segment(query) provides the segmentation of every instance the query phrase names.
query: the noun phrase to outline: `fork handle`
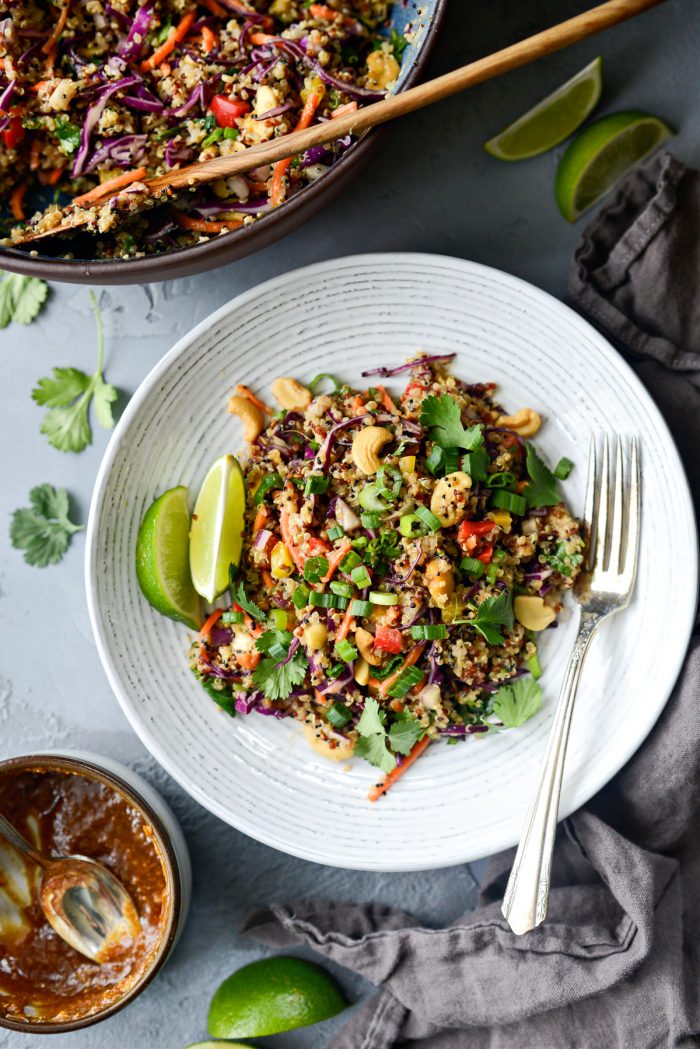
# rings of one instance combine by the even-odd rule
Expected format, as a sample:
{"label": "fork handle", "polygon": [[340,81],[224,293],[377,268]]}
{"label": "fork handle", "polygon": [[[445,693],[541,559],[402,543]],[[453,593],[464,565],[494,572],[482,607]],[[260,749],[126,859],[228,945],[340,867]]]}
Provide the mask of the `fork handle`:
{"label": "fork handle", "polygon": [[521,934],[530,931],[544,920],[547,913],[551,876],[551,864],[567,745],[572,714],[583,665],[591,640],[602,618],[599,614],[583,611],[581,617],[577,638],[570,657],[548,739],[541,774],[528,813],[523,834],[520,840],[502,904],[502,912],[514,933]]}

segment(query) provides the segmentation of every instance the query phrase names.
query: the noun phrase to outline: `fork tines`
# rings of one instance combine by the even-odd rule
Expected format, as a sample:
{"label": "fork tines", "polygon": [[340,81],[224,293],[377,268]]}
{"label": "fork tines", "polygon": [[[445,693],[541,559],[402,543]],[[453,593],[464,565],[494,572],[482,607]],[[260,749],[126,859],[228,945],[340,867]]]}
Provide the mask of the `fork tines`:
{"label": "fork tines", "polygon": [[630,594],[634,583],[638,554],[640,527],[640,473],[638,440],[635,435],[628,438],[614,437],[612,452],[610,438],[605,433],[602,443],[602,455],[598,454],[596,436],[591,437],[584,519],[588,540],[585,568],[591,575],[591,587],[595,590],[611,592],[621,596]]}

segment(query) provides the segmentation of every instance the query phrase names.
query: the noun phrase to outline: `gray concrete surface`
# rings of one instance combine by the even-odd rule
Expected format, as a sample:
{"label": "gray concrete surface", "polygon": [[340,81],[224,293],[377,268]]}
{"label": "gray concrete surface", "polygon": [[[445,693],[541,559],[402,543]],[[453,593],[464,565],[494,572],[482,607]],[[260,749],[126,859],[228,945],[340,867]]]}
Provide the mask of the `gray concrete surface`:
{"label": "gray concrete surface", "polygon": [[[177,1049],[204,1035],[208,1000],[221,978],[263,952],[236,933],[243,918],[254,905],[316,893],[346,899],[369,898],[400,906],[433,923],[445,923],[474,903],[481,866],[398,876],[338,871],[285,857],[221,824],[182,793],[136,740],[110,691],[92,642],[83,592],[83,538],[78,535],[62,565],[42,571],[27,567],[6,540],[9,516],[35,484],[46,481],[70,489],[78,519],[85,520],[92,486],[108,436],[97,428],[93,446],[80,456],[60,454],[39,433],[41,412],[30,399],[31,387],[56,364],[94,368],[94,325],[86,289],[54,285],[48,308],[31,328],[0,331],[0,357],[3,367],[0,420],[1,477],[0,494],[0,757],[50,747],[86,747],[130,763],[161,789],[181,818],[195,864],[195,892],[189,925],[169,965],[136,1003],[101,1026],[52,1040],[61,1049]],[[518,165],[500,164],[482,152],[483,141],[598,54],[605,58],[605,88],[600,112],[640,107],[661,115],[680,131],[672,147],[686,162],[700,163],[700,115],[696,87],[700,24],[697,0],[672,0],[637,21],[402,122],[364,177],[330,208],[285,242],[218,272],[166,284],[100,291],[106,334],[108,379],[119,387],[121,408],[159,357],[193,325],[236,294],[265,279],[310,262],[361,251],[414,250],[452,254],[506,269],[561,297],[569,259],[581,231],[559,218],[552,193],[558,152]],[[432,69],[437,74],[590,6],[584,0],[454,0]],[[314,1049],[327,1045],[338,1020],[259,1043],[282,1049]],[[338,973],[353,1003],[372,992],[366,982]],[[37,1039],[0,1031],[0,1049],[28,1049]]]}

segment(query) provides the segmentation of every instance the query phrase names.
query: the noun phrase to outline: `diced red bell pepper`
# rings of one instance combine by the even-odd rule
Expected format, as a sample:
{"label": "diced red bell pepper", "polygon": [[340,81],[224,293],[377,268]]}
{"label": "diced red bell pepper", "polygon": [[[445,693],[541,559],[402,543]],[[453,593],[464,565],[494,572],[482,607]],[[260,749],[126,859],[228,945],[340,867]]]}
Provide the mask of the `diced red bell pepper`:
{"label": "diced red bell pepper", "polygon": [[495,521],[481,521],[463,520],[459,526],[457,539],[460,544],[464,545],[470,537],[483,537],[493,530],[496,526]]}
{"label": "diced red bell pepper", "polygon": [[2,134],[3,143],[6,148],[11,149],[15,147],[25,136],[25,130],[22,124],[21,116],[15,114],[11,119],[9,124]]}
{"label": "diced red bell pepper", "polygon": [[209,108],[216,119],[218,125],[222,127],[236,128],[237,124],[237,120],[249,112],[251,108],[250,104],[245,101],[223,95],[216,95],[212,98]]}
{"label": "diced red bell pepper", "polygon": [[486,543],[480,553],[478,553],[476,559],[486,565],[490,564],[493,556],[494,548],[494,544],[490,543]]}
{"label": "diced red bell pepper", "polygon": [[401,631],[397,629],[385,626],[378,626],[376,630],[374,642],[374,647],[383,650],[392,654],[396,654],[400,653],[402,649],[403,637]]}
{"label": "diced red bell pepper", "polygon": [[308,547],[310,556],[322,555],[328,552],[331,548],[330,544],[316,537],[311,537],[308,543]]}

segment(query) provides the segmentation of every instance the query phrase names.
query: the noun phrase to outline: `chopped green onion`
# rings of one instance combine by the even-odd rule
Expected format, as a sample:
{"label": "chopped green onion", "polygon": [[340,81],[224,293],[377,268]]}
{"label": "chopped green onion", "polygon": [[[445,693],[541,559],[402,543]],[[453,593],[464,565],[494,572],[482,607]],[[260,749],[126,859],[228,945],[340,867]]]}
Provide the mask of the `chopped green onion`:
{"label": "chopped green onion", "polygon": [[323,494],[327,492],[329,485],[329,478],[321,475],[310,475],[307,479],[305,484],[304,493],[306,497],[316,494]]}
{"label": "chopped green onion", "polygon": [[275,642],[267,651],[267,656],[277,662],[279,662],[287,657],[288,653],[288,648],[279,642]]}
{"label": "chopped green onion", "polygon": [[367,587],[371,584],[371,578],[365,565],[361,564],[352,569],[350,575],[354,583],[361,589]]}
{"label": "chopped green onion", "polygon": [[329,680],[334,680],[347,670],[346,665],[341,661],[334,664],[327,670],[325,671],[325,675]]}
{"label": "chopped green onion", "polygon": [[440,640],[448,637],[448,630],[446,626],[442,624],[422,624],[410,627],[410,633],[411,637],[417,640]]}
{"label": "chopped green onion", "polygon": [[327,532],[328,539],[331,541],[341,538],[345,535],[345,530],[341,526],[337,525],[328,529]]}
{"label": "chopped green onion", "polygon": [[418,505],[415,510],[416,515],[429,530],[435,532],[441,529],[441,525],[440,521],[426,506]]}
{"label": "chopped green onion", "polygon": [[349,575],[355,567],[361,564],[361,558],[354,550],[350,550],[339,563],[339,567],[342,572]]}
{"label": "chopped green onion", "polygon": [[430,453],[425,459],[425,466],[429,473],[434,476],[440,471],[444,463],[444,450],[435,443]]}
{"label": "chopped green onion", "polygon": [[373,667],[372,672],[373,676],[378,680],[384,680],[401,667],[404,661],[404,657],[400,655],[395,655],[382,666]]}
{"label": "chopped green onion", "polygon": [[518,482],[516,477],[511,471],[501,471],[489,475],[486,479],[487,486],[491,488],[507,488]]}
{"label": "chopped green onion", "polygon": [[459,566],[460,570],[478,578],[482,576],[484,572],[484,564],[477,559],[467,556],[466,556],[461,559]]}
{"label": "chopped green onion", "polygon": [[221,618],[222,625],[230,625],[243,623],[245,619],[244,613],[239,611],[231,611],[227,612],[224,612]]}
{"label": "chopped green onion", "polygon": [[334,595],[336,598],[336,603],[335,607],[341,611],[345,611],[348,607],[349,603],[349,599],[338,595]]}
{"label": "chopped green onion", "polygon": [[388,510],[390,505],[379,493],[378,486],[374,483],[370,483],[364,487],[359,497],[359,502],[363,509],[372,512],[382,512]]}
{"label": "chopped green onion", "polygon": [[292,602],[296,608],[301,609],[307,606],[310,593],[310,589],[303,583],[296,587],[291,598]]}
{"label": "chopped green onion", "polygon": [[445,474],[455,473],[459,468],[459,457],[460,459],[459,449],[455,447],[452,447],[444,449],[444,462],[443,467]]}
{"label": "chopped green onion", "polygon": [[329,567],[328,560],[323,555],[308,558],[304,566],[304,579],[308,582],[317,583],[328,573]]}
{"label": "chopped green onion", "polygon": [[254,504],[259,505],[270,491],[274,489],[279,489],[283,487],[283,480],[278,472],[273,472],[264,476],[255,492],[254,499]]}
{"label": "chopped green onion", "polygon": [[354,587],[349,583],[341,581],[331,581],[329,585],[332,592],[342,597],[351,598],[354,593]]}
{"label": "chopped green onion", "polygon": [[349,611],[354,616],[366,616],[372,613],[373,609],[373,606],[371,602],[361,599],[354,599],[350,602]]}
{"label": "chopped green onion", "polygon": [[341,702],[337,701],[330,706],[325,712],[325,716],[331,725],[336,728],[341,728],[347,724],[351,718],[351,713],[348,707]]}
{"label": "chopped green onion", "polygon": [[350,542],[353,549],[363,549],[367,546],[369,541],[366,536],[359,536]]}
{"label": "chopped green onion", "polygon": [[362,514],[361,515],[361,522],[363,527],[369,529],[376,529],[382,524],[382,514],[375,512],[367,512]]}
{"label": "chopped green onion", "polygon": [[498,574],[498,565],[492,563],[487,567],[486,572],[486,580],[489,585],[493,585],[496,581]]}
{"label": "chopped green onion", "polygon": [[348,601],[337,594],[314,591],[310,591],[308,604],[314,607],[319,607],[329,609],[336,609],[341,610],[347,607]]}
{"label": "chopped green onion", "polygon": [[399,521],[399,530],[402,536],[410,538],[425,535],[427,530],[425,525],[416,514],[403,514]]}
{"label": "chopped green onion", "polygon": [[340,385],[335,377],[329,373],[320,373],[313,378],[307,386],[315,397],[316,395],[315,387],[324,380],[326,380],[332,384],[332,388],[329,392],[334,395],[340,389]]}
{"label": "chopped green onion", "polygon": [[500,489],[496,489],[492,493],[490,500],[490,507],[504,509],[521,517],[526,511],[526,498],[520,495]]}
{"label": "chopped green onion", "polygon": [[338,641],[335,645],[335,651],[340,658],[345,662],[348,663],[357,658],[359,654],[357,649],[349,642],[345,639]]}
{"label": "chopped green onion", "polygon": [[536,680],[540,678],[542,674],[542,669],[537,652],[536,652],[526,660],[526,665],[529,671]]}
{"label": "chopped green onion", "polygon": [[462,456],[461,465],[463,471],[469,474],[473,481],[485,481],[487,477],[487,470],[490,460],[487,452],[482,447],[466,454]]}
{"label": "chopped green onion", "polygon": [[391,684],[387,690],[387,694],[395,698],[402,698],[414,687],[421,682],[425,673],[414,666],[410,666],[402,670],[396,680]]}
{"label": "chopped green onion", "polygon": [[223,136],[225,140],[235,140],[238,136],[240,132],[236,129],[228,127],[223,128]]}
{"label": "chopped green onion", "polygon": [[497,564],[502,563],[506,559],[507,555],[506,551],[502,550],[496,550],[493,555],[493,562]]}
{"label": "chopped green onion", "polygon": [[380,495],[392,502],[395,501],[399,494],[403,483],[403,478],[401,472],[395,467],[382,465],[377,472],[376,477],[377,488]]}
{"label": "chopped green onion", "polygon": [[270,620],[274,628],[281,631],[286,630],[288,625],[287,618],[287,613],[282,609],[277,609],[277,608],[270,611]]}
{"label": "chopped green onion", "polygon": [[371,603],[375,605],[388,606],[392,606],[398,604],[399,597],[396,593],[377,591],[370,591],[368,596]]}
{"label": "chopped green onion", "polygon": [[574,464],[570,459],[563,457],[558,462],[553,472],[555,477],[560,480],[566,480],[573,468]]}

